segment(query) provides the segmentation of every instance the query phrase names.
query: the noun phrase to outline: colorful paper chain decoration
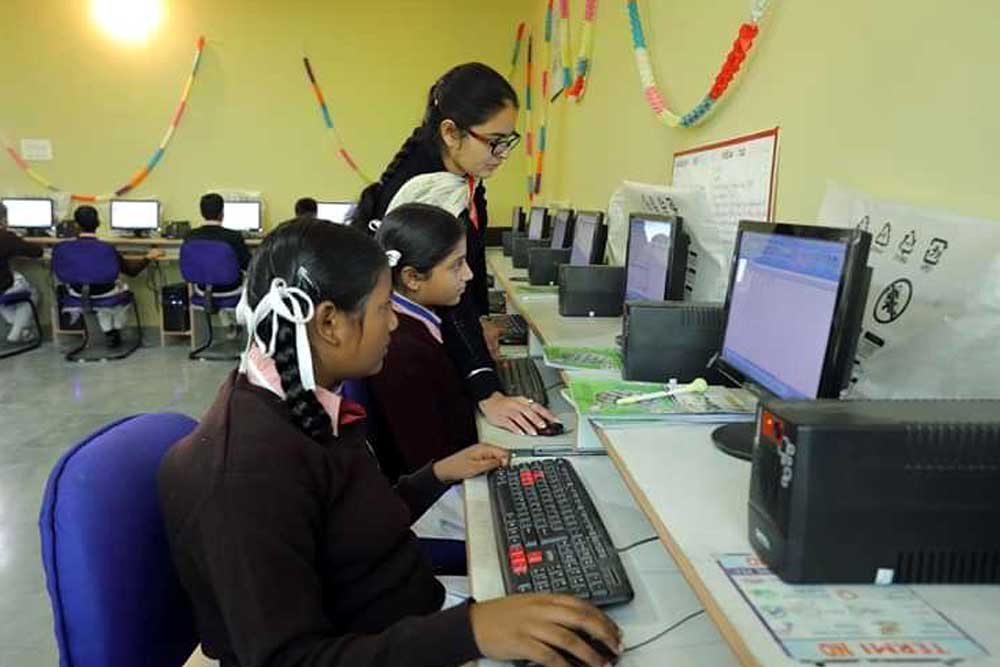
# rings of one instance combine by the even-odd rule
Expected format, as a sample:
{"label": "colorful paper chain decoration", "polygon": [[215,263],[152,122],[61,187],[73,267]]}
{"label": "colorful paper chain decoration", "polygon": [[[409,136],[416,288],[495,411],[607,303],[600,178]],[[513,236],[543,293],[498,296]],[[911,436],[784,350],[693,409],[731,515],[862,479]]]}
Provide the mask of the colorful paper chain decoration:
{"label": "colorful paper chain decoration", "polygon": [[533,169],[534,137],[532,126],[533,94],[532,86],[533,72],[533,38],[529,30],[527,39],[525,77],[525,100],[524,109],[525,149],[527,161],[527,202],[529,207],[533,204],[535,194]]}
{"label": "colorful paper chain decoration", "polygon": [[[140,185],[161,160],[178,126],[186,108],[188,99],[198,70],[205,43],[205,36],[199,36],[191,71],[183,91],[179,104],[174,113],[169,127],[159,146],[146,165],[133,174],[129,181],[112,194],[102,195],[81,194],[75,193],[71,194],[71,200],[86,202],[98,202],[122,196]],[[4,136],[3,141],[5,149],[19,167],[31,178],[43,187],[54,192],[64,192],[64,190],[54,185],[30,166]]]}
{"label": "colorful paper chain decoration", "polygon": [[561,0],[561,32],[563,40],[563,63],[564,95],[568,98],[579,102],[585,92],[587,79],[589,74],[594,38],[593,34],[598,2],[597,0],[586,0],[583,26],[581,33],[581,41],[575,65],[575,78],[571,78],[571,65],[569,57],[569,0]]}
{"label": "colorful paper chain decoration", "polygon": [[759,31],[759,23],[766,10],[769,0],[756,0],[751,12],[750,21],[742,24],[737,38],[734,42],[708,94],[691,111],[679,116],[669,110],[659,89],[654,75],[640,18],[637,0],[626,0],[630,21],[632,37],[638,70],[645,98],[656,115],[663,123],[671,127],[692,127],[701,123],[726,92],[732,80],[740,68],[752,46]]}
{"label": "colorful paper chain decoration", "polygon": [[[547,145],[549,112],[552,100],[550,89],[550,69],[552,58],[551,46],[553,34],[554,14],[554,0],[548,0],[544,29],[543,55],[542,59],[543,65],[541,76],[541,101],[542,105],[538,136],[538,150],[535,158],[534,173],[530,178],[529,186],[532,196],[540,195],[545,155]],[[529,163],[529,172],[531,167]]]}
{"label": "colorful paper chain decoration", "polygon": [[526,27],[525,21],[518,24],[510,67],[510,71],[508,75],[508,81],[512,80],[516,71],[519,59]]}
{"label": "colorful paper chain decoration", "polygon": [[373,182],[359,167],[351,155],[344,146],[341,136],[336,128],[322,92],[316,78],[308,57],[303,57],[304,66],[312,88],[319,105],[324,124],[332,136],[339,155],[345,162],[359,177],[366,184]]}

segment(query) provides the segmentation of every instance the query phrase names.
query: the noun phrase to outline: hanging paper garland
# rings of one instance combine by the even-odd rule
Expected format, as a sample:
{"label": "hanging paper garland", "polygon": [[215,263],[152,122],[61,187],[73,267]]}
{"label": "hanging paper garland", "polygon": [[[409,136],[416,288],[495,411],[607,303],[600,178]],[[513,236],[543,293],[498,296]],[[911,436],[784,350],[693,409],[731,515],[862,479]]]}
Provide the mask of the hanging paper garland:
{"label": "hanging paper garland", "polygon": [[[581,33],[581,41],[575,65],[575,78],[565,91],[566,97],[579,102],[582,98],[585,91],[587,78],[589,74],[594,38],[593,34],[597,8],[597,0],[586,0],[584,22]],[[568,6],[565,18],[568,27],[569,20]]]}
{"label": "hanging paper garland", "polygon": [[526,24],[523,21],[518,24],[510,67],[510,72],[508,75],[508,81],[512,80],[516,71],[522,47],[522,43],[525,31]]}
{"label": "hanging paper garland", "polygon": [[525,85],[525,110],[524,114],[525,120],[525,148],[527,160],[527,200],[529,208],[534,200],[534,177],[532,172],[533,162],[534,135],[532,129],[532,109],[533,105],[532,92],[533,64],[533,39],[529,31],[527,41]]}
{"label": "hanging paper garland", "polygon": [[[198,70],[205,43],[205,36],[200,36],[197,41],[193,64],[179,103],[173,115],[170,125],[158,147],[146,165],[133,174],[126,184],[116,190],[113,194],[99,195],[72,193],[71,199],[84,202],[94,202],[105,201],[113,197],[119,197],[139,186],[159,163],[180,122],[186,108],[188,99]],[[15,162],[27,175],[44,188],[54,192],[64,192],[64,190],[54,185],[30,166],[27,162],[16,150],[6,137],[3,137],[4,148]]]}
{"label": "hanging paper garland", "polygon": [[304,66],[313,91],[318,102],[323,121],[332,136],[339,155],[353,172],[354,171],[366,185],[373,181],[361,170],[352,156],[345,148],[341,136],[336,128],[322,92],[315,76],[308,57],[303,57]]}
{"label": "hanging paper garland", "polygon": [[755,0],[749,21],[741,25],[737,38],[734,42],[710,90],[700,102],[691,111],[679,116],[668,109],[654,76],[636,0],[626,0],[629,16],[637,66],[645,97],[652,110],[663,123],[671,127],[692,127],[702,122],[726,92],[732,80],[740,68],[759,32],[759,22],[766,10],[769,0]]}

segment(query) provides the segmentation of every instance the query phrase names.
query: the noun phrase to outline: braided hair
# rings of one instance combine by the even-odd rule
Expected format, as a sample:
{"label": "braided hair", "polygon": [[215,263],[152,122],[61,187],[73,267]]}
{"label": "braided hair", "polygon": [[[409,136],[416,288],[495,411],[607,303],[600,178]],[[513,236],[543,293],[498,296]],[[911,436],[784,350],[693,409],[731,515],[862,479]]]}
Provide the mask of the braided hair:
{"label": "braided hair", "polygon": [[[380,275],[387,267],[386,255],[372,239],[350,228],[313,219],[297,218],[283,223],[268,235],[255,254],[247,272],[246,297],[249,307],[253,309],[268,292],[274,279],[281,278],[289,285],[303,290],[316,305],[329,300],[342,312],[361,316]],[[297,426],[306,434],[321,442],[332,433],[332,422],[313,391],[304,389],[299,371],[295,325],[279,318],[274,358],[287,405]],[[272,322],[266,320],[259,323],[257,331],[263,340],[269,340]]]}
{"label": "braided hair", "polygon": [[422,122],[405,141],[377,181],[363,190],[350,223],[361,231],[368,232],[368,222],[384,214],[378,205],[384,189],[393,180],[404,163],[422,146],[439,153],[445,148],[440,133],[440,124],[450,118],[462,131],[487,121],[506,106],[518,107],[519,103],[517,93],[505,78],[487,65],[473,62],[457,66],[445,73],[430,89]]}

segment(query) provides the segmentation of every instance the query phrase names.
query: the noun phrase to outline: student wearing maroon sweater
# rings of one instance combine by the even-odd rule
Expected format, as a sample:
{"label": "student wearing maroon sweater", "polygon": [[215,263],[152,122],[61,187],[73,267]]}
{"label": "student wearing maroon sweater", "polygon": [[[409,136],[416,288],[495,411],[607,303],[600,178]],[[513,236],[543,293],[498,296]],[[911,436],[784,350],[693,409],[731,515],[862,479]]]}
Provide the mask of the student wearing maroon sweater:
{"label": "student wearing maroon sweater", "polygon": [[621,630],[600,611],[582,600],[566,596],[523,595],[482,602],[467,601],[443,610],[444,589],[434,577],[409,527],[450,485],[506,464],[506,452],[481,444],[434,461],[391,486],[368,451],[361,411],[325,387],[377,373],[398,320],[393,310],[386,255],[374,241],[347,227],[298,219],[283,225],[269,235],[253,259],[247,278],[243,316],[253,336],[240,368],[228,377],[197,430],[170,449],[158,472],[161,504],[178,573],[193,605],[204,652],[225,667],[456,666],[483,656],[499,660],[530,659],[551,667],[568,667],[561,650],[595,667],[606,663],[577,633],[588,633],[620,654]]}

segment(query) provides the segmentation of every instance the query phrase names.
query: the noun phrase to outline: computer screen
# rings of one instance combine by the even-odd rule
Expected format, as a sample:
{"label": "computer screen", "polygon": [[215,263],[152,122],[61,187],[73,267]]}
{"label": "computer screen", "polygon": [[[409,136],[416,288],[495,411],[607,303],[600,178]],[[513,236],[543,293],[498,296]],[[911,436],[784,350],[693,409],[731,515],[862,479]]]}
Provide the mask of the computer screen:
{"label": "computer screen", "polygon": [[572,211],[567,209],[562,209],[556,212],[553,222],[552,235],[550,247],[554,249],[559,249],[567,247],[572,237]]}
{"label": "computer screen", "polygon": [[844,293],[844,280],[850,241],[807,237],[747,229],[741,225],[735,256],[727,307],[727,317],[720,360],[771,394],[784,399],[811,399],[822,397],[821,384],[833,337],[839,328],[834,326],[840,298],[858,298]]}
{"label": "computer screen", "polygon": [[159,222],[159,216],[160,202],[153,200],[117,200],[113,199],[110,203],[110,212],[109,221],[111,229],[122,230],[154,230],[158,228]]}
{"label": "computer screen", "polygon": [[675,243],[676,221],[671,219],[655,219],[651,216],[632,215],[630,219],[627,251],[626,286],[626,300],[663,300],[667,298],[668,282]]}
{"label": "computer screen", "polygon": [[1,199],[7,210],[9,227],[21,229],[46,229],[52,226],[54,218],[54,211],[53,200],[45,198],[10,197]]}
{"label": "computer screen", "polygon": [[532,207],[529,220],[528,235],[528,239],[542,239],[545,234],[545,219],[547,211],[544,207]]}
{"label": "computer screen", "polygon": [[514,206],[512,209],[511,230],[515,232],[524,232],[524,228],[525,222],[523,209],[519,206]]}
{"label": "computer screen", "polygon": [[572,249],[570,261],[571,265],[587,265],[593,263],[594,245],[600,224],[599,214],[587,212],[579,212],[576,219]]}
{"label": "computer screen", "polygon": [[223,215],[223,227],[239,231],[259,231],[262,225],[261,216],[262,203],[258,201],[225,201]]}
{"label": "computer screen", "polygon": [[317,218],[341,224],[347,224],[349,215],[355,206],[355,202],[347,201],[335,201],[333,202],[318,202]]}

